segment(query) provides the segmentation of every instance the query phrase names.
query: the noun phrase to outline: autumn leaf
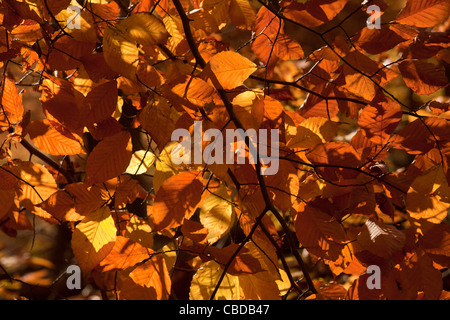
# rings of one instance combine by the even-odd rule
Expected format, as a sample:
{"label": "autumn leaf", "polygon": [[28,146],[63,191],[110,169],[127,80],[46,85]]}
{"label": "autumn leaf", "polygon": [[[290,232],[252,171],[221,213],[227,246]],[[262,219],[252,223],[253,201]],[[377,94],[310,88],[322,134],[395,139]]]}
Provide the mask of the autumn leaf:
{"label": "autumn leaf", "polygon": [[430,1],[418,0],[408,0],[406,5],[397,17],[396,21],[402,24],[410,25],[422,28],[433,27],[437,24],[441,23],[449,16],[450,12],[450,6],[448,2],[444,0],[434,0]]}
{"label": "autumn leaf", "polygon": [[103,272],[120,269],[123,270],[129,267],[131,267],[144,260],[149,258],[153,250],[145,248],[138,243],[135,242],[130,239],[121,236],[117,236],[114,246],[106,257],[100,262],[99,266],[102,267]]}
{"label": "autumn leaf", "polygon": [[417,297],[418,293],[422,291],[424,295],[423,299],[430,300],[438,299],[442,291],[442,278],[440,272],[434,268],[433,268],[431,260],[423,250],[419,249],[415,251],[407,253],[404,261],[396,266],[397,282],[402,286],[402,299],[413,299]]}
{"label": "autumn leaf", "polygon": [[129,164],[125,171],[125,172],[133,175],[137,175],[145,173],[152,165],[155,161],[156,160],[156,156],[150,151],[146,150],[140,150],[133,153]]}
{"label": "autumn leaf", "polygon": [[406,60],[400,63],[399,68],[403,76],[403,78],[407,86],[412,89],[415,93],[425,95],[430,95],[448,84],[448,80],[445,74],[443,66],[436,65],[420,60]]}
{"label": "autumn leaf", "polygon": [[358,246],[378,256],[385,258],[389,258],[393,253],[402,249],[405,244],[406,236],[394,227],[375,221],[368,219],[365,223],[362,230],[357,236]]}
{"label": "autumn leaf", "polygon": [[319,3],[312,1],[308,1],[305,3],[294,1],[289,1],[285,2],[288,4],[285,8],[286,12],[285,14],[288,18],[303,24],[309,27],[316,27],[321,25],[331,20],[343,9],[347,2],[347,0],[327,0]]}
{"label": "autumn leaf", "polygon": [[45,201],[38,206],[43,209],[49,213],[59,221],[77,221],[82,220],[83,216],[77,213],[75,209],[75,202],[69,193],[63,190],[58,190],[53,194]]}
{"label": "autumn leaf", "polygon": [[108,207],[103,207],[90,213],[78,224],[72,236],[72,249],[79,265],[83,273],[87,274],[94,268],[110,253],[114,246],[116,239],[116,234],[117,230],[115,224]]}
{"label": "autumn leaf", "polygon": [[165,85],[163,89],[163,95],[180,111],[184,108],[194,110],[194,111],[205,107],[205,105],[212,102],[212,96],[214,93],[215,89],[206,82],[198,77],[183,76],[178,78],[174,81]]}
{"label": "autumn leaf", "polygon": [[211,58],[208,64],[213,76],[209,76],[214,84],[216,78],[220,85],[224,89],[233,89],[241,84],[257,69],[255,64],[241,55],[237,53],[229,51],[224,51],[218,53]]}
{"label": "autumn leaf", "polygon": [[136,283],[141,286],[153,289],[155,295],[154,299],[157,300],[168,299],[171,289],[171,281],[169,276],[169,272],[164,258],[162,255],[155,255],[149,260],[143,264],[136,267],[130,274],[130,278]]}
{"label": "autumn leaf", "polygon": [[[213,261],[209,261],[200,267],[194,276],[191,283],[189,297],[192,300],[205,300],[210,298],[221,276],[223,269],[220,265]],[[219,287],[214,297],[217,300],[236,300],[240,298],[239,281],[239,277],[226,274]]]}
{"label": "autumn leaf", "polygon": [[22,95],[18,91],[16,86],[13,80],[8,77],[4,77],[4,83],[2,87],[1,96],[2,109],[5,113],[5,122],[14,123],[14,124],[20,122],[22,119],[23,113],[24,111],[22,103]]}
{"label": "autumn leaf", "polygon": [[218,190],[212,193],[205,198],[200,208],[200,214],[199,216],[201,224],[208,229],[207,237],[206,238],[209,243],[214,243],[227,233],[232,227],[236,216],[233,214],[231,200],[224,186],[221,186]]}
{"label": "autumn leaf", "polygon": [[93,88],[86,96],[83,100],[84,109],[86,113],[85,118],[83,119],[86,126],[90,125],[94,123],[98,123],[111,117],[116,109],[118,96],[117,83],[114,79],[113,81],[109,81]]}
{"label": "autumn leaf", "polygon": [[396,129],[402,118],[402,113],[401,106],[390,98],[386,98],[381,101],[374,101],[362,110],[358,120],[358,124],[365,136],[374,143],[383,145],[388,142],[390,136],[394,131]]}
{"label": "autumn leaf", "polygon": [[450,208],[448,183],[443,174],[442,167],[436,166],[415,179],[411,185],[406,198],[406,207],[410,216],[416,219],[423,219],[433,223],[440,223],[447,215],[448,208]]}
{"label": "autumn leaf", "polygon": [[184,219],[188,219],[193,215],[201,200],[201,194],[203,186],[199,176],[199,172],[193,171],[185,171],[171,177],[165,181],[163,183],[157,193],[153,207],[153,213],[151,217],[153,226],[156,231],[165,229],[175,227],[183,223]]}
{"label": "autumn leaf", "polygon": [[298,209],[297,217],[295,222],[297,238],[302,246],[315,255],[332,261],[337,259],[344,245],[341,243],[345,238],[344,233],[339,223],[325,213],[313,207],[303,205]]}
{"label": "autumn leaf", "polygon": [[[123,131],[105,138],[97,145],[89,156],[86,166],[86,183],[89,185],[102,182],[117,176],[126,171],[126,169],[132,157],[130,141],[130,133]],[[114,152],[118,150],[118,154]]]}
{"label": "autumn leaf", "polygon": [[29,133],[31,139],[38,148],[47,153],[54,155],[74,155],[84,153],[81,143],[76,137],[61,125],[55,122],[51,122],[45,119],[43,120],[36,120],[31,122],[27,127],[27,133]]}
{"label": "autumn leaf", "polygon": [[135,45],[151,46],[160,43],[164,43],[167,39],[169,35],[163,24],[159,19],[152,15],[147,13],[136,13],[121,21],[113,27],[109,26],[106,27],[103,40],[103,49],[105,60],[112,70],[125,75],[130,79],[135,80],[137,68],[139,63],[139,48]]}
{"label": "autumn leaf", "polygon": [[352,169],[357,167],[359,163],[359,158],[360,156],[351,145],[343,142],[326,142],[328,143],[318,145],[306,154],[307,158],[316,166],[318,172],[327,180],[336,181],[342,179],[350,179],[355,178],[358,174],[358,172]]}

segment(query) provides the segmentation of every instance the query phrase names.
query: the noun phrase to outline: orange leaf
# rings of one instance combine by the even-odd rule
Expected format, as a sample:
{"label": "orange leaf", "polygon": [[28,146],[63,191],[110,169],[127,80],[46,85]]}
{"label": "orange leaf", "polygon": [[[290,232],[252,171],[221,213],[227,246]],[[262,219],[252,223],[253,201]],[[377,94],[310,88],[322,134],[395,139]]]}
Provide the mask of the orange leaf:
{"label": "orange leaf", "polygon": [[162,85],[165,81],[164,77],[162,76],[158,70],[148,63],[143,60],[141,60],[138,65],[136,73],[138,80],[148,87],[156,87]]}
{"label": "orange leaf", "polygon": [[39,89],[42,93],[40,100],[45,113],[49,113],[53,117],[58,120],[58,122],[72,130],[80,129],[81,113],[82,115],[80,103],[84,97],[81,92],[77,91],[74,87],[73,84],[65,80],[46,75],[50,79],[45,79]]}
{"label": "orange leaf", "polygon": [[355,178],[358,174],[358,172],[349,168],[357,168],[360,161],[360,156],[350,144],[342,142],[330,142],[318,145],[312,150],[307,153],[306,156],[316,167],[316,171],[322,175],[325,179],[333,181],[340,180],[340,178],[349,179]]}
{"label": "orange leaf", "polygon": [[84,107],[87,113],[84,119],[82,119],[84,124],[88,126],[94,123],[98,123],[111,117],[116,109],[118,96],[117,81],[113,80],[102,84],[97,86],[90,91],[87,95],[83,101]]}
{"label": "orange leaf", "polygon": [[165,99],[156,97],[139,113],[139,120],[142,126],[150,135],[155,141],[161,151],[171,139],[172,132],[175,130],[176,115],[174,115],[175,109],[169,105]]}
{"label": "orange leaf", "polygon": [[100,262],[99,266],[102,267],[102,272],[114,270],[123,270],[129,267],[133,266],[142,261],[149,258],[153,251],[153,250],[144,247],[138,243],[130,239],[121,236],[117,236],[115,244],[110,253]]}
{"label": "orange leaf", "polygon": [[101,190],[96,186],[89,186],[83,183],[74,183],[65,186],[65,190],[71,195],[75,202],[75,209],[77,213],[84,216],[97,209],[101,207],[106,201],[102,198]]}
{"label": "orange leaf", "polygon": [[187,76],[182,76],[172,82],[165,85],[162,90],[163,94],[177,109],[181,111],[185,108],[196,111],[197,109],[202,108],[207,104],[212,102],[212,97],[215,91],[215,89],[203,80],[197,77]]}
{"label": "orange leaf", "polygon": [[404,24],[422,28],[433,27],[447,19],[450,14],[450,5],[449,1],[445,0],[408,0],[406,5],[400,13],[396,20],[399,24]]}
{"label": "orange leaf", "polygon": [[286,1],[290,5],[286,5],[284,15],[288,18],[300,23],[308,27],[316,27],[321,25],[331,20],[343,9],[346,4],[348,0],[325,0],[320,2],[316,1],[308,1],[305,3],[300,3],[296,1]]}
{"label": "orange leaf", "polygon": [[238,244],[231,244],[223,248],[213,247],[209,247],[208,251],[215,259],[215,261],[224,265],[230,263],[227,273],[233,275],[248,274],[252,274],[257,273],[263,271],[261,264],[257,258],[250,253],[248,247],[243,247],[231,262],[232,255],[236,252],[239,246]]}
{"label": "orange leaf", "polygon": [[384,101],[373,101],[371,104],[364,108],[359,117],[358,124],[365,136],[374,143],[384,145],[389,140],[390,136],[394,131],[402,119],[402,113],[401,106],[390,98],[384,98]]}
{"label": "orange leaf", "polygon": [[61,221],[77,221],[82,219],[83,217],[75,211],[75,201],[65,190],[59,190],[49,197],[46,201],[38,206],[51,214],[52,216]]}
{"label": "orange leaf", "polygon": [[[257,68],[255,64],[240,54],[232,51],[222,51],[211,57],[206,67],[208,69],[207,75],[212,79],[212,83],[215,83],[215,77],[223,89],[233,89],[243,84],[243,83]],[[209,74],[208,73],[212,71],[213,75]]]}
{"label": "orange leaf", "polygon": [[196,208],[200,205],[203,186],[200,173],[195,171],[185,171],[171,177],[164,181],[157,193],[153,207],[153,213],[151,217],[153,224],[154,230],[157,231],[178,226],[183,223],[184,219],[189,219],[193,214]]}
{"label": "orange leaf", "polygon": [[107,180],[118,176],[125,171],[131,159],[132,154],[131,145],[131,138],[129,133],[125,130],[101,140],[91,153],[88,158],[86,166],[86,178],[85,183],[90,185],[103,182]]}
{"label": "orange leaf", "polygon": [[332,217],[318,209],[309,205],[301,204],[299,208],[295,223],[296,235],[301,245],[306,249],[313,254],[326,259],[334,261],[339,257],[340,253],[344,246],[341,242],[345,239],[345,234],[340,224]]}
{"label": "orange leaf", "polygon": [[290,59],[302,59],[304,54],[300,45],[284,33],[284,22],[277,17],[270,11],[263,6],[258,12],[255,23],[254,32],[257,37],[253,42],[251,47],[253,51],[257,56],[266,66],[270,73],[279,59],[285,60]]}
{"label": "orange leaf", "polygon": [[141,286],[148,288],[153,288],[155,296],[154,300],[164,300],[168,299],[171,289],[171,280],[164,257],[160,254],[156,254],[150,260],[143,264],[135,268],[130,274],[130,278],[136,283]]}
{"label": "orange leaf", "polygon": [[380,222],[378,222],[368,219],[364,225],[362,230],[357,237],[358,244],[363,250],[367,250],[371,253],[383,258],[387,258],[391,257],[393,253],[402,249],[405,244],[405,234],[393,227]]}
{"label": "orange leaf", "polygon": [[412,89],[415,93],[423,95],[429,95],[435,92],[441,88],[448,85],[448,81],[444,67],[440,65],[436,65],[420,60],[404,60],[399,65],[399,69],[407,86]]}
{"label": "orange leaf", "polygon": [[23,116],[24,109],[22,103],[22,95],[19,95],[15,84],[13,80],[8,77],[3,77],[4,84],[3,85],[3,90],[1,96],[1,101],[2,107],[1,111],[5,111],[9,123],[14,124],[20,122]]}
{"label": "orange leaf", "polygon": [[408,40],[412,40],[413,38],[404,33],[399,33],[389,27],[383,27],[380,29],[370,29],[366,27],[357,35],[352,39],[354,44],[358,46],[367,52],[371,54],[378,54],[393,48],[399,44]]}
{"label": "orange leaf", "polygon": [[420,291],[424,293],[423,299],[428,300],[438,300],[442,292],[443,285],[441,272],[435,269],[429,256],[422,249],[416,249],[415,251],[407,253],[403,262],[396,266],[397,282],[401,288],[402,298],[403,300],[416,299]]}
{"label": "orange leaf", "polygon": [[54,155],[74,155],[84,153],[83,149],[79,140],[71,133],[61,125],[56,122],[52,122],[46,119],[33,121],[26,127],[26,130],[35,145],[42,151]]}

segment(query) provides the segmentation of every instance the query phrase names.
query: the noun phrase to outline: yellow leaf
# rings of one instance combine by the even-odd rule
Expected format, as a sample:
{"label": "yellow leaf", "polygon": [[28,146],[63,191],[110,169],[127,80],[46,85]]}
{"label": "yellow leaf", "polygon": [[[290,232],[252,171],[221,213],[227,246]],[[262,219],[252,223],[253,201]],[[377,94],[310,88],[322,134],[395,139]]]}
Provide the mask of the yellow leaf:
{"label": "yellow leaf", "polygon": [[[223,89],[232,89],[242,85],[245,80],[254,72],[257,70],[257,66],[252,62],[238,53],[230,51],[222,51],[213,56],[208,63],[210,69]],[[210,75],[210,77],[213,83],[216,81]]]}
{"label": "yellow leaf", "polygon": [[277,283],[273,281],[262,280],[254,275],[239,275],[239,285],[242,292],[242,298],[246,300],[280,300],[280,292]]}
{"label": "yellow leaf", "polygon": [[202,8],[212,15],[214,18],[219,29],[221,29],[226,26],[227,23],[230,18],[229,14],[230,0],[204,0],[202,3]]}
{"label": "yellow leaf", "polygon": [[311,148],[318,144],[327,142],[331,140],[335,135],[337,131],[338,124],[327,119],[322,117],[309,117],[300,123],[300,126],[297,127],[297,132],[295,136],[288,142],[288,147],[293,148]]}
{"label": "yellow leaf", "polygon": [[185,40],[184,36],[183,35],[183,29],[180,17],[175,16],[171,15],[165,15],[163,18],[163,22],[170,36],[168,43],[169,43],[169,48],[172,52],[176,52],[176,50],[177,46]]}
{"label": "yellow leaf", "polygon": [[132,154],[131,160],[125,172],[132,175],[139,175],[145,173],[152,166],[155,161],[156,157],[151,151],[145,150],[139,150]]}
{"label": "yellow leaf", "polygon": [[105,60],[109,67],[114,71],[130,79],[134,80],[139,60],[139,50],[135,43],[129,40],[127,33],[117,24],[115,28],[108,26],[105,30],[103,40],[103,52]]}
{"label": "yellow leaf", "polygon": [[94,268],[107,256],[114,246],[116,239],[116,234],[117,230],[109,208],[106,206],[92,212],[83,219],[76,227],[73,233],[71,243],[73,252],[78,263],[83,273],[88,273]]}
{"label": "yellow leaf", "polygon": [[226,187],[222,186],[221,187],[206,197],[200,209],[200,221],[202,225],[208,229],[207,241],[212,244],[218,240],[230,230],[233,225],[236,216],[233,213],[231,199],[227,192]]}
{"label": "yellow leaf", "polygon": [[130,16],[126,19],[120,22],[120,28],[126,31],[129,36],[136,42],[142,45],[152,46],[156,44],[161,44],[166,42],[170,35],[165,28],[163,23],[156,17],[150,14],[146,13],[137,13]]}
{"label": "yellow leaf", "polygon": [[153,182],[153,186],[155,193],[157,193],[164,181],[176,174],[182,171],[182,167],[173,163],[171,155],[173,148],[179,143],[175,142],[171,142],[163,149],[161,153],[156,160],[156,171],[154,175]]}
{"label": "yellow leaf", "polygon": [[138,243],[146,248],[152,248],[154,242],[152,230],[149,224],[143,219],[133,214],[128,221],[126,225],[125,230],[123,230],[123,235],[128,238]]}
{"label": "yellow leaf", "polygon": [[[209,261],[201,266],[197,271],[193,278],[191,283],[189,296],[191,300],[209,300],[224,270],[219,264],[213,261]],[[237,300],[240,298],[239,277],[226,274],[223,279],[219,288],[214,298],[216,300]]]}

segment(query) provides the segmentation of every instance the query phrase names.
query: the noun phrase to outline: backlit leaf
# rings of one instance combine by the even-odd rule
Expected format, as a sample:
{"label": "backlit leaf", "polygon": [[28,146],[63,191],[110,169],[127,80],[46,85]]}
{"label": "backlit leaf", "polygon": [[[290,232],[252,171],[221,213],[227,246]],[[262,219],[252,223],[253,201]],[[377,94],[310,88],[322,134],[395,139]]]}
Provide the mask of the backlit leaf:
{"label": "backlit leaf", "polygon": [[83,219],[77,226],[72,236],[72,248],[77,262],[83,273],[88,273],[94,268],[110,253],[114,246],[116,239],[116,234],[117,230],[113,219],[110,212],[109,208],[105,206],[97,210],[92,212]]}
{"label": "backlit leaf", "polygon": [[[210,59],[209,66],[211,71],[217,79],[220,85],[224,89],[232,89],[240,85],[257,69],[255,64],[246,58],[239,54],[234,52],[228,51],[224,51],[218,53]],[[212,80],[213,83],[216,80]]]}
{"label": "backlit leaf", "polygon": [[52,155],[74,155],[84,153],[81,143],[75,136],[62,126],[56,123],[52,123],[45,119],[43,120],[36,120],[31,122],[27,127],[27,131],[30,135],[30,137],[35,145],[41,150]]}
{"label": "backlit leaf", "polygon": [[447,85],[448,85],[448,80],[445,74],[443,66],[436,65],[420,60],[406,60],[400,63],[399,68],[403,76],[403,79],[408,87],[412,89],[416,94],[429,95],[435,92],[439,89]]}
{"label": "backlit leaf", "polygon": [[[189,298],[193,300],[206,300],[210,298],[218,282],[221,275],[224,270],[220,265],[213,261],[209,261],[201,266],[193,277],[190,288]],[[214,298],[216,300],[236,300],[240,298],[239,277],[226,274],[222,281],[218,290]]]}
{"label": "backlit leaf", "polygon": [[153,207],[152,221],[154,226],[154,230],[161,230],[177,226],[183,223],[183,219],[189,219],[193,214],[200,203],[203,186],[201,179],[200,173],[195,171],[185,171],[169,178],[162,184],[157,193]]}
{"label": "backlit leaf", "polygon": [[152,250],[145,248],[138,243],[135,242],[130,239],[121,236],[117,236],[114,246],[107,256],[101,261],[99,265],[102,269],[104,271],[116,270],[120,269],[122,270],[135,265],[145,259],[149,258],[152,253]]}
{"label": "backlit leaf", "polygon": [[131,159],[132,155],[131,151],[130,134],[126,130],[105,138],[96,146],[88,158],[86,166],[86,183],[89,185],[102,182],[114,177],[117,177],[125,171]]}
{"label": "backlit leaf", "polygon": [[171,281],[165,260],[161,254],[152,256],[152,258],[143,264],[138,266],[130,273],[130,277],[133,281],[141,286],[148,288],[152,288],[155,293],[155,300],[164,300],[168,299],[171,289]]}
{"label": "backlit leaf", "polygon": [[408,0],[406,5],[396,19],[397,22],[408,25],[424,28],[428,27],[432,27],[442,22],[447,19],[450,13],[450,5],[448,1],[444,0],[433,0],[429,1],[425,0]]}

